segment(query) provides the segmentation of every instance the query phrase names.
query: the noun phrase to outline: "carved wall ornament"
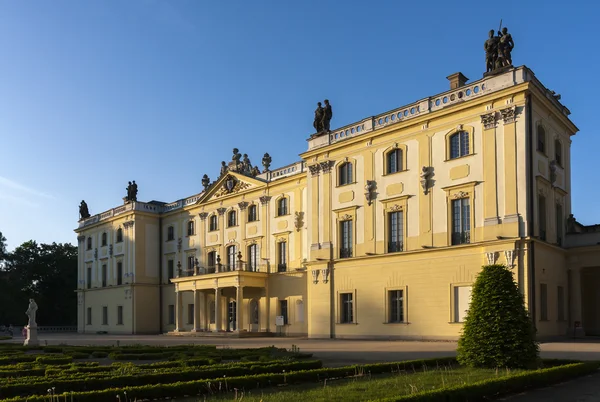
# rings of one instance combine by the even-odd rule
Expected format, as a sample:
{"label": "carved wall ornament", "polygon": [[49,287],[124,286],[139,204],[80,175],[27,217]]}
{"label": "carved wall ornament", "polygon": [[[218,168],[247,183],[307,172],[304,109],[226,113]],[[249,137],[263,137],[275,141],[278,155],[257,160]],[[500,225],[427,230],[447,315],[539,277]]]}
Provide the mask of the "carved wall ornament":
{"label": "carved wall ornament", "polygon": [[556,172],[557,168],[557,161],[555,160],[553,160],[549,162],[550,181],[552,185],[556,182],[557,176]]}
{"label": "carved wall ornament", "polygon": [[81,235],[77,237],[78,241],[78,243],[83,243],[85,240],[86,236],[85,235]]}
{"label": "carved wall ornament", "polygon": [[134,222],[132,219],[131,221],[127,221],[123,223],[123,227],[126,228],[126,229],[134,226]]}
{"label": "carved wall ornament", "polygon": [[431,179],[433,175],[433,167],[429,166],[423,166],[422,169],[420,176],[421,179],[420,182],[421,185],[425,195],[427,195],[428,191],[431,186]]}
{"label": "carved wall ornament", "polygon": [[214,195],[215,199],[216,198],[229,194],[232,194],[241,191],[250,187],[250,184],[238,180],[235,176],[229,175],[225,180],[222,186]]}
{"label": "carved wall ornament", "polygon": [[514,106],[509,108],[503,109],[500,111],[504,122],[504,124],[509,124],[514,122],[516,118],[516,107]]}
{"label": "carved wall ornament", "polygon": [[323,279],[322,280],[324,284],[328,283],[329,273],[330,273],[329,268],[328,266],[327,268],[325,268],[321,269],[321,274]]}
{"label": "carved wall ornament", "polygon": [[182,237],[178,238],[177,247],[178,251],[181,251],[182,245],[182,238],[180,238]]}
{"label": "carved wall ornament", "polygon": [[314,269],[312,270],[313,284],[317,284],[318,282],[319,271],[318,269]]}
{"label": "carved wall ornament", "polygon": [[324,174],[329,173],[333,164],[333,162],[331,161],[322,161],[324,162],[320,162],[321,169]]}
{"label": "carved wall ornament", "polygon": [[199,216],[202,221],[206,220],[207,216],[208,218],[208,214],[207,212],[203,212],[199,214]]}
{"label": "carved wall ornament", "polygon": [[98,258],[98,250],[96,247],[94,250],[94,259],[97,260]]}
{"label": "carved wall ornament", "polygon": [[539,188],[538,186],[538,194],[541,195],[545,197],[547,197],[548,193],[547,189],[544,187],[540,186]]}
{"label": "carved wall ornament", "polygon": [[375,197],[376,183],[376,181],[372,180],[367,180],[365,187],[366,193],[365,191],[365,196],[369,206],[371,205]]}
{"label": "carved wall ornament", "polygon": [[459,124],[457,127],[457,131],[462,131],[464,126],[462,125],[464,124]]}
{"label": "carved wall ornament", "polygon": [[249,203],[244,201],[243,201],[239,203],[238,202],[238,206],[241,211],[245,210],[248,207]]}
{"label": "carved wall ornament", "polygon": [[488,263],[488,265],[494,265],[497,259],[497,253],[495,252],[488,252],[487,251],[486,256]]}
{"label": "carved wall ornament", "polygon": [[507,266],[511,268],[515,266],[514,259],[515,261],[516,254],[517,256],[516,250],[505,250],[504,252],[507,263]]}
{"label": "carved wall ornament", "polygon": [[341,216],[340,216],[339,220],[342,221],[352,220],[352,216],[349,214],[345,214]]}
{"label": "carved wall ornament", "polygon": [[398,204],[394,204],[390,209],[391,212],[397,212],[402,210],[402,207]]}
{"label": "carved wall ornament", "polygon": [[304,219],[303,221],[304,216],[304,212],[298,211],[296,211],[295,214],[294,224],[297,232],[299,232],[302,228],[304,224]]}
{"label": "carved wall ornament", "polygon": [[220,216],[224,215],[227,209],[223,207],[217,209],[218,215]]}
{"label": "carved wall ornament", "polygon": [[495,112],[491,112],[483,115],[481,115],[481,121],[484,126],[484,129],[491,129],[495,127],[496,123],[496,114]]}
{"label": "carved wall ornament", "polygon": [[259,200],[262,206],[263,205],[268,204],[272,197],[270,196],[265,195],[260,197],[259,196]]}
{"label": "carved wall ornament", "polygon": [[309,170],[311,174],[311,176],[315,176],[319,174],[320,170],[320,164],[316,164],[308,166]]}
{"label": "carved wall ornament", "polygon": [[464,191],[459,191],[453,195],[453,198],[456,199],[467,198],[469,195],[469,193]]}
{"label": "carved wall ornament", "polygon": [[113,246],[111,243],[109,246],[109,255],[112,256],[113,254]]}

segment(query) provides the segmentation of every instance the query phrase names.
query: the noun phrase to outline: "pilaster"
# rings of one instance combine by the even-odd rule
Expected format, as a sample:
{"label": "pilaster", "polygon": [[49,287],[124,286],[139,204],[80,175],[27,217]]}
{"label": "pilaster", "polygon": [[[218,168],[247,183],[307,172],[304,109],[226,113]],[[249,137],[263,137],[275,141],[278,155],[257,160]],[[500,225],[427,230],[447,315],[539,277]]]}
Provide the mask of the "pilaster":
{"label": "pilaster", "polygon": [[[484,226],[499,225],[498,206],[497,166],[496,147],[496,135],[497,113],[496,111],[481,115],[481,121],[483,125],[483,133],[482,137],[483,147],[483,177],[484,195],[483,199],[484,205]],[[489,240],[495,238],[496,234],[494,231],[486,231],[484,240]]]}
{"label": "pilaster", "polygon": [[[517,142],[516,133],[516,106],[500,110],[504,124],[503,128],[504,132],[504,208],[503,224],[519,222],[517,183],[518,183],[517,174],[517,150],[516,146]],[[505,235],[516,236],[519,234],[518,225],[515,225],[515,229],[508,233],[504,233]],[[503,232],[506,232],[506,227]]]}
{"label": "pilaster", "polygon": [[215,326],[214,332],[220,332],[222,328],[221,324],[221,290],[218,286],[215,289]]}
{"label": "pilaster", "polygon": [[243,310],[244,312],[243,303],[243,298],[244,290],[243,292],[244,287],[240,284],[241,285],[236,286],[236,331],[240,333],[243,329],[244,322],[243,317]]}

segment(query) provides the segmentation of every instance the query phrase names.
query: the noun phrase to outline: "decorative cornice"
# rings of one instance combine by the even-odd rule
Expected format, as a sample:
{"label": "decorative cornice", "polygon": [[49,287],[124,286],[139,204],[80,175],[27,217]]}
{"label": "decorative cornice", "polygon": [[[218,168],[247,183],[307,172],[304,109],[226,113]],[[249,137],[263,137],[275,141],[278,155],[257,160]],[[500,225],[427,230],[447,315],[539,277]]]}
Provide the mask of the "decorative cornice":
{"label": "decorative cornice", "polygon": [[332,165],[333,167],[333,162],[331,161],[322,161],[324,162],[320,162],[320,167],[324,174],[329,173],[331,170]]}
{"label": "decorative cornice", "polygon": [[397,212],[402,210],[402,206],[399,205],[399,204],[395,204],[388,210],[392,212]]}
{"label": "decorative cornice", "polygon": [[222,207],[220,208],[218,208],[217,211],[220,216],[224,215],[226,211],[226,208]]}
{"label": "decorative cornice", "polygon": [[261,196],[259,199],[261,204],[263,205],[268,204],[272,197],[270,196],[268,196],[264,195],[266,196]]}
{"label": "decorative cornice", "polygon": [[492,112],[482,115],[481,116],[481,121],[484,126],[484,129],[490,129],[495,128],[496,124],[496,112]]}
{"label": "decorative cornice", "polygon": [[321,170],[320,164],[317,163],[317,164],[309,166],[308,167],[310,172],[313,177],[319,174],[320,168]]}
{"label": "decorative cornice", "polygon": [[248,207],[249,203],[244,201],[238,203],[239,209],[242,211],[246,209]]}
{"label": "decorative cornice", "polygon": [[199,214],[200,219],[203,221],[208,217],[208,213],[207,212],[203,212]]}
{"label": "decorative cornice", "polygon": [[125,228],[129,228],[134,226],[134,221],[127,221],[123,223],[123,227]]}
{"label": "decorative cornice", "polygon": [[458,199],[465,198],[469,196],[469,194],[468,192],[460,191],[456,193],[453,196],[454,199]]}
{"label": "decorative cornice", "polygon": [[85,241],[86,236],[85,235],[81,235],[77,237],[79,243],[81,243]]}
{"label": "decorative cornice", "polygon": [[503,121],[504,119],[504,124],[509,124],[514,122],[516,118],[516,108],[514,105],[513,107],[507,108],[500,111],[502,115]]}

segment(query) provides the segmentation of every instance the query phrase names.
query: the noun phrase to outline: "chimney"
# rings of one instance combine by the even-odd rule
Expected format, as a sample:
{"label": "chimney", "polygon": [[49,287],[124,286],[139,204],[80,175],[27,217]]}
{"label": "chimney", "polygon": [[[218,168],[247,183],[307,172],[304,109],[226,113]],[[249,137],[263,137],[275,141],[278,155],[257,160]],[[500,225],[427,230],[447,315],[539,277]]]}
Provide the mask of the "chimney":
{"label": "chimney", "polygon": [[465,84],[468,80],[468,78],[464,76],[461,72],[457,72],[446,77],[450,82],[450,89],[452,90],[465,85]]}

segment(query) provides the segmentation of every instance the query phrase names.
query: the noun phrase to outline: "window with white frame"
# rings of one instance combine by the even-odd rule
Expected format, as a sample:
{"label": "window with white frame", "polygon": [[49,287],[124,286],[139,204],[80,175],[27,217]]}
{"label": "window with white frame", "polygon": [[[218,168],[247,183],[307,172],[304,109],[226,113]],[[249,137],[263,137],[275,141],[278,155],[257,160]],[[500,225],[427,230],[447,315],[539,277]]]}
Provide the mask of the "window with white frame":
{"label": "window with white frame", "polygon": [[454,286],[454,322],[464,322],[471,300],[471,296],[472,286]]}
{"label": "window with white frame", "polygon": [[248,257],[247,266],[248,270],[254,272],[258,271],[258,264],[259,260],[258,245],[256,244],[252,244],[248,246],[248,250],[247,259]]}
{"label": "window with white frame", "polygon": [[193,236],[195,233],[195,224],[193,220],[192,221],[188,221],[187,226],[187,235],[189,236]]}
{"label": "window with white frame", "polygon": [[403,153],[402,149],[395,149],[387,153],[386,157],[386,161],[387,165],[386,172],[389,174],[399,172],[403,170]]}
{"label": "window with white frame", "polygon": [[288,201],[286,197],[283,197],[278,200],[277,205],[277,216],[281,216],[289,214],[288,213]]}
{"label": "window with white frame", "polygon": [[338,181],[340,186],[349,184],[353,183],[353,166],[351,162],[346,162],[342,164],[341,164],[338,169],[338,174],[339,178]]}
{"label": "window with white frame", "polygon": [[123,231],[120,227],[118,230],[117,228],[116,238],[116,242],[118,243],[123,241]]}
{"label": "window with white frame", "polygon": [[228,227],[238,226],[237,225],[237,215],[236,211],[233,211],[233,210],[228,213],[228,217],[227,221],[228,223]]}
{"label": "window with white frame", "polygon": [[174,228],[173,226],[169,226],[167,229],[167,241],[175,240],[174,239]]}
{"label": "window with white frame", "polygon": [[453,159],[468,155],[470,154],[469,133],[465,131],[460,131],[450,136],[450,159]]}
{"label": "window with white frame", "polygon": [[107,233],[102,233],[101,240],[101,246],[106,246],[107,244]]}
{"label": "window with white frame", "polygon": [[403,234],[404,230],[404,215],[403,211],[394,211],[388,213],[388,252],[396,252],[403,251],[404,239]]}
{"label": "window with white frame", "polygon": [[211,215],[209,219],[209,231],[214,231],[218,230],[218,219],[217,215]]}
{"label": "window with white frame", "polygon": [[227,265],[228,265],[227,269],[232,271],[236,269],[236,265],[237,249],[236,245],[232,245],[228,247],[227,248]]}
{"label": "window with white frame", "polygon": [[340,323],[354,323],[353,299],[353,293],[340,293]]}
{"label": "window with white frame", "polygon": [[469,198],[462,198],[460,199],[452,200],[451,206],[452,218],[451,244],[454,245],[470,243],[470,222],[471,218],[470,209],[470,202]]}
{"label": "window with white frame", "polygon": [[117,264],[117,285],[122,285],[123,275],[123,263],[120,261],[118,261]]}
{"label": "window with white frame", "polygon": [[404,291],[399,289],[397,290],[392,290],[388,291],[388,323],[404,323]]}
{"label": "window with white frame", "polygon": [[277,243],[277,262],[278,272],[286,272],[287,270],[287,242],[285,241],[281,241]]}
{"label": "window with white frame", "polygon": [[353,245],[352,224],[352,220],[345,220],[340,222],[340,231],[339,235],[340,239],[340,243],[339,258],[351,258],[353,255]]}
{"label": "window with white frame", "polygon": [[248,208],[248,222],[253,222],[257,221],[257,206],[255,205],[250,205]]}

